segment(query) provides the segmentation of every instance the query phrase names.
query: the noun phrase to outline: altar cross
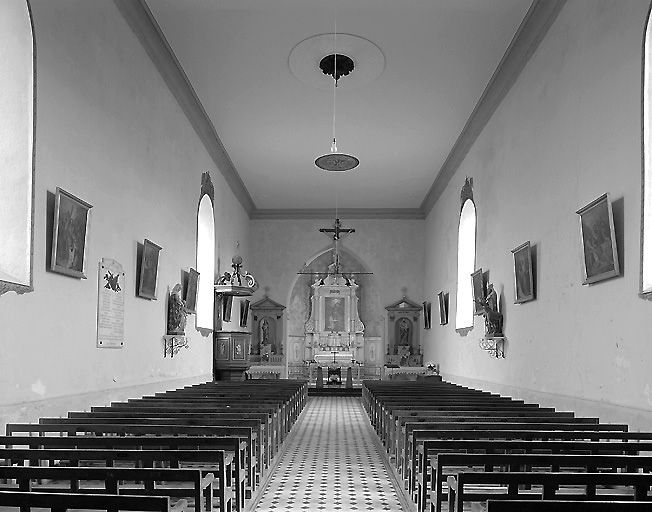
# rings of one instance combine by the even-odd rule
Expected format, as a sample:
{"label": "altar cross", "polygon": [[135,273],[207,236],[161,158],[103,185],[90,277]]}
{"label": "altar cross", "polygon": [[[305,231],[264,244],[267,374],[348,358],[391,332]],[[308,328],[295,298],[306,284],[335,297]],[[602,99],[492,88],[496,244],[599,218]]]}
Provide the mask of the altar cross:
{"label": "altar cross", "polygon": [[341,222],[339,218],[335,218],[334,228],[320,228],[319,231],[328,234],[332,234],[334,241],[338,241],[341,234],[347,234],[355,232],[355,229],[349,228],[342,228]]}

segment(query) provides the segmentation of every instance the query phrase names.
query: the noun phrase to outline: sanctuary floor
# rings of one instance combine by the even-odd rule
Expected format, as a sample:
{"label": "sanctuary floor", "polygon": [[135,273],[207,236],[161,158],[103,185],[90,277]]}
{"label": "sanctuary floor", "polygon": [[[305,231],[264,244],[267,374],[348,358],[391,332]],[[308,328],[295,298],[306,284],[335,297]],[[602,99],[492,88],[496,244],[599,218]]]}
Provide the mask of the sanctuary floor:
{"label": "sanctuary floor", "polygon": [[276,467],[255,508],[255,512],[360,511],[404,511],[390,475],[391,468],[387,464],[385,454],[362,406],[360,399],[356,397],[312,397],[292,430]]}

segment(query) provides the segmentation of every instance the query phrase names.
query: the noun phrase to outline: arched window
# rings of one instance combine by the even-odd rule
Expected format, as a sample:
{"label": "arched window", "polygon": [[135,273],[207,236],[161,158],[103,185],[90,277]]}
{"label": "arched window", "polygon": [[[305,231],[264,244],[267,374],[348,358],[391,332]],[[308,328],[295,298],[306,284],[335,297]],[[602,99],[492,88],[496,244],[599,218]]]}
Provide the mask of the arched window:
{"label": "arched window", "polygon": [[476,211],[472,195],[472,179],[467,178],[461,194],[462,205],[460,215],[458,233],[458,264],[456,306],[456,330],[469,329],[473,327],[473,319],[474,313],[471,275],[475,270],[476,221]]}
{"label": "arched window", "polygon": [[641,284],[640,291],[644,294],[652,294],[652,130],[652,29],[650,21],[650,11],[648,11],[644,40],[643,71],[643,155],[642,200],[642,209],[641,248],[642,252],[641,263]]}
{"label": "arched window", "polygon": [[0,168],[0,295],[8,291],[23,293],[32,291],[33,196],[34,128],[35,117],[34,42],[31,14],[27,0],[3,0],[0,5],[0,92]]}
{"label": "arched window", "polygon": [[196,328],[201,329],[213,330],[214,297],[215,251],[214,200],[214,191],[210,176],[207,172],[202,174],[202,185],[197,217],[197,250],[196,254],[199,277],[196,316]]}

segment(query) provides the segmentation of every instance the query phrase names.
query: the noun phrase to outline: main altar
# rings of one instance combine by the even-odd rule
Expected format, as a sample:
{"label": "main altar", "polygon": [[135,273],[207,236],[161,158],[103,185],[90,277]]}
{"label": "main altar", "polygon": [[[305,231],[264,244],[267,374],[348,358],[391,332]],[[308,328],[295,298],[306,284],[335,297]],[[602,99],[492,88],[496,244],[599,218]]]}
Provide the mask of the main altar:
{"label": "main altar", "polygon": [[355,379],[360,380],[360,369],[365,359],[364,326],[359,317],[357,287],[354,278],[340,274],[336,258],[327,276],[322,278],[317,278],[312,286],[311,307],[310,317],[305,325],[305,359],[310,365],[309,379],[313,380],[319,368],[325,367],[355,370]]}

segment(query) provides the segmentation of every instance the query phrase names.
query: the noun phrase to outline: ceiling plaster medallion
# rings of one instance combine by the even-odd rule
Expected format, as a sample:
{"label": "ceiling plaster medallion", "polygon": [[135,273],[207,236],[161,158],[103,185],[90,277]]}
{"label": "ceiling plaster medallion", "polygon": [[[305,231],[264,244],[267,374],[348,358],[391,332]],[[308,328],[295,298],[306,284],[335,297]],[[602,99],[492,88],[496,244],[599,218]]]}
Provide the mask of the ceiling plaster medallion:
{"label": "ceiling plaster medallion", "polygon": [[327,33],[309,37],[300,42],[291,50],[288,60],[288,64],[291,72],[297,79],[304,83],[320,89],[331,89],[333,85],[331,76],[322,73],[319,65],[323,58],[334,53],[346,55],[354,62],[356,71],[338,84],[338,89],[353,89],[370,83],[381,75],[385,67],[385,57],[379,47],[367,39],[351,34],[337,34],[337,49],[333,47],[334,33]]}

